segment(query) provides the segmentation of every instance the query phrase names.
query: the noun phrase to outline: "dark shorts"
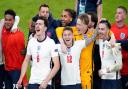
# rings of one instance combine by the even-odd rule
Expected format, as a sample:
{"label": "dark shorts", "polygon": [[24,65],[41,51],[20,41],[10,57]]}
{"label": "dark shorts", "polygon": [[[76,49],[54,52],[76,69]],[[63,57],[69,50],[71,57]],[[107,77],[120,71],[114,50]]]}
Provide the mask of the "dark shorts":
{"label": "dark shorts", "polygon": [[124,75],[126,76],[121,76],[122,78],[121,77],[122,85],[122,89],[128,89],[128,75]]}
{"label": "dark shorts", "polygon": [[2,89],[4,87],[4,83],[5,73],[4,65],[0,65],[0,89]]}
{"label": "dark shorts", "polygon": [[120,78],[119,80],[109,80],[105,79],[107,80],[103,79],[102,78],[102,82],[101,89],[122,89],[121,82]]}
{"label": "dark shorts", "polygon": [[[6,71],[5,74],[5,89],[18,89],[16,85],[18,80],[19,80],[20,74],[20,70],[15,70],[11,71]],[[21,89],[23,89],[22,87]]]}
{"label": "dark shorts", "polygon": [[101,78],[97,76],[94,76],[93,79],[93,89],[101,89]]}
{"label": "dark shorts", "polygon": [[[28,87],[28,89],[39,89],[40,84],[29,84]],[[51,85],[48,85],[46,89],[52,89]]]}
{"label": "dark shorts", "polygon": [[78,84],[74,85],[61,85],[61,89],[82,89],[82,88],[81,84]]}

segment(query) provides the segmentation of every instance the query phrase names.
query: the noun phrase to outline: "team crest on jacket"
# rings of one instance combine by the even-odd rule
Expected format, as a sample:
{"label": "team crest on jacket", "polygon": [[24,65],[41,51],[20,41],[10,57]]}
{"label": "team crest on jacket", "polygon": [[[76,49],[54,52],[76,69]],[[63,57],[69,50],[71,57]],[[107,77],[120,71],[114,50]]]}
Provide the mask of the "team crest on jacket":
{"label": "team crest on jacket", "polygon": [[121,33],[120,36],[121,39],[124,39],[125,37],[125,33]]}

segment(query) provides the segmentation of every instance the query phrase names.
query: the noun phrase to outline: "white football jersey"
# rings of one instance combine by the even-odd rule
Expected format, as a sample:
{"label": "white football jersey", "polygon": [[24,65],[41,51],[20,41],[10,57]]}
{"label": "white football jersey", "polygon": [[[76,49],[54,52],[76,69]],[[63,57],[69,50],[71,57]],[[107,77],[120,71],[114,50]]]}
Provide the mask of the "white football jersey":
{"label": "white football jersey", "polygon": [[[31,38],[28,44],[27,51],[27,55],[31,55],[32,57],[32,61],[31,74],[29,82],[31,84],[36,84],[34,83],[40,84],[41,84],[41,83],[43,80],[44,79],[47,77],[51,70],[50,66],[50,62],[52,57],[58,56],[58,51],[57,49],[54,41],[48,37],[46,37],[46,39],[42,42],[38,42],[36,38]],[[51,82],[50,80],[49,85]]]}
{"label": "white football jersey", "polygon": [[72,47],[68,49],[68,50],[67,54],[64,54],[61,49],[61,45],[59,44],[57,45],[60,58],[61,64],[61,68],[62,66],[61,71],[61,85],[72,85],[81,83],[80,74],[80,72],[79,61],[82,48],[83,48],[87,45],[85,45],[85,40],[78,40],[80,41],[75,41]]}

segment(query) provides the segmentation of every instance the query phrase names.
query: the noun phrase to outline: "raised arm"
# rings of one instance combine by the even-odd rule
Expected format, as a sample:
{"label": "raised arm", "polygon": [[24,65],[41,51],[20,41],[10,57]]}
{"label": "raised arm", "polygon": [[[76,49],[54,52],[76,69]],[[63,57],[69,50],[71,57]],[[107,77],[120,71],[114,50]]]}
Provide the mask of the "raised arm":
{"label": "raised arm", "polygon": [[77,13],[78,5],[78,0],[75,0],[75,8],[74,8]]}
{"label": "raised arm", "polygon": [[98,22],[101,20],[102,16],[102,0],[98,0],[97,5],[97,10]]}
{"label": "raised arm", "polygon": [[87,34],[84,35],[84,38],[86,46],[96,39],[98,29],[97,27],[94,31],[93,36],[92,34],[91,38],[88,38]]}

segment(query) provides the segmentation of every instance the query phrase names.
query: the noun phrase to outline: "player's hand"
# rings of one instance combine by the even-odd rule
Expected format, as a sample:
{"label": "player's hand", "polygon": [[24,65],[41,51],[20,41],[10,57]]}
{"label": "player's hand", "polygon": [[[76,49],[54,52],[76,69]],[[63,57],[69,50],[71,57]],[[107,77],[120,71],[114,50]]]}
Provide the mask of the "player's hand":
{"label": "player's hand", "polygon": [[28,87],[26,86],[22,89],[28,89]]}
{"label": "player's hand", "polygon": [[118,55],[121,51],[121,44],[119,43],[115,43],[115,44],[112,48],[112,52],[115,57],[117,56],[115,55]]}
{"label": "player's hand", "polygon": [[106,74],[107,72],[107,70],[105,69],[100,69],[99,72],[99,76],[102,77],[102,75]]}
{"label": "player's hand", "polygon": [[47,80],[42,80],[44,81],[40,84],[39,89],[46,89],[48,85],[48,84]]}
{"label": "player's hand", "polygon": [[66,54],[67,52],[67,48],[65,44],[61,44],[61,46],[62,52]]}
{"label": "player's hand", "polygon": [[20,78],[17,83],[17,87],[20,88],[22,88],[22,80]]}

